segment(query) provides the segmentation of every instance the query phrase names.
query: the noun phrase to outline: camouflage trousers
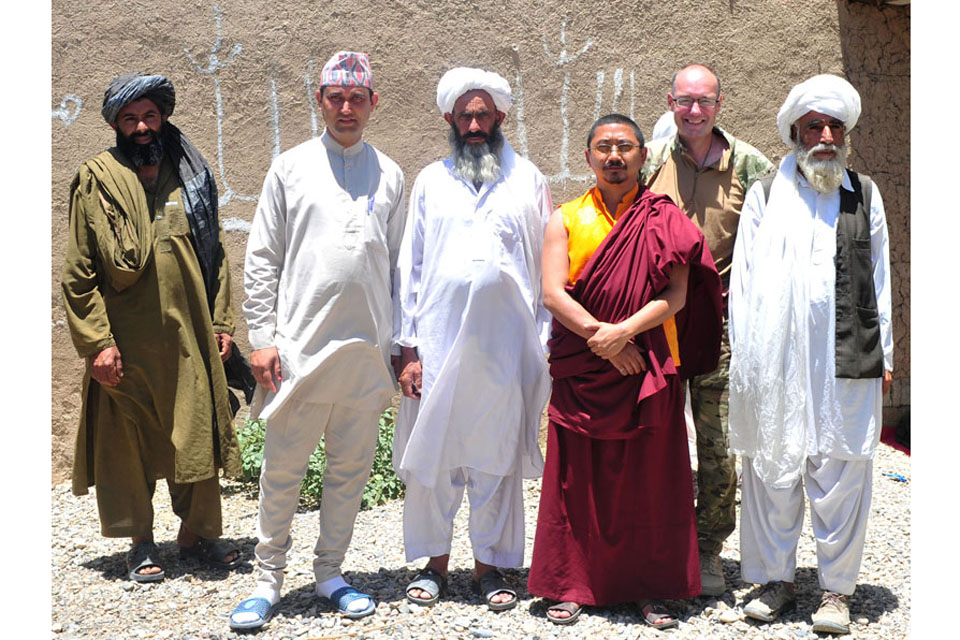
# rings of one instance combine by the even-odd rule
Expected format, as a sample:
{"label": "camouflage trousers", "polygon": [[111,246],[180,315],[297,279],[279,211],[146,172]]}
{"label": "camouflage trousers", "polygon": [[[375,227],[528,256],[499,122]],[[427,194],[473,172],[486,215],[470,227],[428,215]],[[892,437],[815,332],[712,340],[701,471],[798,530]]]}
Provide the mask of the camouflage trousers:
{"label": "camouflage trousers", "polygon": [[698,494],[696,508],[696,521],[700,552],[719,554],[725,539],[734,531],[736,522],[735,500],[737,475],[734,455],[728,453],[728,377],[730,353],[726,319],[724,319],[719,364],[716,370],[708,374],[692,378],[689,382],[691,405],[695,426],[698,464],[697,481]]}

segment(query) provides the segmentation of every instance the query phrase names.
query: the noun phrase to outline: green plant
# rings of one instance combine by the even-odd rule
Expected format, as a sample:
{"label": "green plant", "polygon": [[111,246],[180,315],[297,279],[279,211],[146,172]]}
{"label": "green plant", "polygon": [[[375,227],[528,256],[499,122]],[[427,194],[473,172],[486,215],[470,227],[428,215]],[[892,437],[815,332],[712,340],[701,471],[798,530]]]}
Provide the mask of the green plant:
{"label": "green plant", "polygon": [[238,431],[238,438],[240,449],[242,474],[244,479],[250,481],[258,481],[262,464],[265,435],[265,422],[261,420],[249,421]]}
{"label": "green plant", "polygon": [[[370,478],[365,487],[361,503],[361,509],[367,509],[404,495],[404,486],[401,480],[395,475],[392,464],[392,445],[395,428],[395,409],[389,408],[380,415],[377,445]],[[241,455],[242,472],[245,480],[254,482],[258,481],[262,464],[266,425],[263,420],[248,421],[238,432]],[[323,440],[311,455],[305,476],[301,484],[301,502],[306,506],[318,506],[322,496],[322,475],[326,460]]]}

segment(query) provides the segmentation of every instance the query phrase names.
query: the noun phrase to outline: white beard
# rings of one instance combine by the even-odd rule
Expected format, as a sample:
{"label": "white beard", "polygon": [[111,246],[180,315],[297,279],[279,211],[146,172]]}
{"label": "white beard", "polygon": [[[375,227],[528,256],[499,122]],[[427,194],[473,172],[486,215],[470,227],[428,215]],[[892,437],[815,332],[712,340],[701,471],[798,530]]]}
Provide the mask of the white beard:
{"label": "white beard", "polygon": [[491,151],[487,143],[471,145],[465,145],[463,151],[454,153],[454,173],[472,183],[496,182],[500,175],[500,164],[498,155]]}
{"label": "white beard", "polygon": [[[797,164],[810,185],[819,192],[825,194],[835,192],[842,183],[846,162],[850,149],[845,139],[843,144],[839,146],[835,145],[818,144],[808,149],[801,146],[796,147],[796,154]],[[837,153],[830,159],[818,159],[812,154],[824,150],[833,150]]]}

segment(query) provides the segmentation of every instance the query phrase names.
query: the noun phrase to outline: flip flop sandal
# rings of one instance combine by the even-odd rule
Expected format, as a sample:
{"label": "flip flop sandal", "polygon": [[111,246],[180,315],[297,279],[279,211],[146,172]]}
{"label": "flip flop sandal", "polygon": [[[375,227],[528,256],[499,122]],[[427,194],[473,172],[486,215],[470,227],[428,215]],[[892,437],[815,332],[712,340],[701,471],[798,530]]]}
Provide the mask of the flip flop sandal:
{"label": "flip flop sandal", "polygon": [[[514,608],[517,604],[518,600],[516,592],[508,586],[503,576],[498,569],[494,568],[489,570],[473,583],[474,590],[478,592],[485,601],[489,609],[493,611],[502,611]],[[511,601],[498,603],[492,601],[492,597],[499,593],[506,593],[512,595]]]}
{"label": "flip flop sandal", "polygon": [[[373,614],[375,611],[375,605],[373,599],[370,595],[362,593],[350,586],[344,586],[334,591],[329,598],[321,598],[331,603],[344,618],[357,619]],[[359,611],[353,611],[348,608],[351,603],[355,601],[364,598],[368,599],[369,603],[367,607]]]}
{"label": "flip flop sandal", "polygon": [[[648,599],[644,599],[639,602],[640,614],[644,623],[656,629],[661,630],[677,627],[680,621],[671,614],[663,603],[658,600]],[[643,613],[643,609],[648,606],[652,607],[650,611],[647,615]]]}
{"label": "flip flop sandal", "polygon": [[[161,565],[155,558],[159,558],[159,550],[153,542],[141,542],[131,548],[126,557],[126,563],[129,578],[138,583],[158,582],[163,580],[165,575]],[[150,574],[142,574],[137,572],[146,567],[157,567],[161,569],[159,572]]]}
{"label": "flip flop sandal", "polygon": [[[411,583],[407,586],[406,593],[406,599],[410,602],[422,606],[431,606],[435,604],[446,591],[447,579],[434,569],[427,567],[418,572]],[[412,596],[409,592],[413,589],[418,589],[429,594],[431,598],[425,599]]]}
{"label": "flip flop sandal", "polygon": [[[271,618],[275,609],[266,598],[260,597],[254,597],[242,601],[233,611],[230,615],[230,628],[236,630],[243,630],[258,629],[265,625]],[[234,617],[246,613],[253,613],[258,617],[251,620],[236,620]]]}
{"label": "flip flop sandal", "polygon": [[[179,554],[181,559],[195,559],[216,568],[229,570],[237,567],[242,563],[242,559],[239,548],[234,544],[221,539],[208,539],[200,537],[192,547],[180,547]],[[237,554],[233,561],[227,562],[222,559],[234,552]]]}
{"label": "flip flop sandal", "polygon": [[[560,625],[570,624],[576,621],[582,612],[582,606],[572,601],[559,602],[549,607],[546,612],[546,616],[549,621],[555,624]],[[551,611],[564,611],[570,613],[569,617],[559,617],[551,614]]]}

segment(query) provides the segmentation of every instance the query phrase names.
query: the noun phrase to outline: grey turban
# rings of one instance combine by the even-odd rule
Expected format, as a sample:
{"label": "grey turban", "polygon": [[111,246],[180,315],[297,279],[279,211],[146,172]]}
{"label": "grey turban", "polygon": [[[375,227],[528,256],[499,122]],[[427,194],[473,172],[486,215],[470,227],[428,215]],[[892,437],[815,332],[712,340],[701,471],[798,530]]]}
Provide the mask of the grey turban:
{"label": "grey turban", "polygon": [[154,102],[160,110],[162,115],[168,116],[172,114],[175,104],[175,93],[173,85],[165,76],[157,75],[147,75],[138,72],[120,75],[112,81],[105,92],[101,114],[108,123],[114,123],[119,111],[129,103],[142,98],[147,98]]}

